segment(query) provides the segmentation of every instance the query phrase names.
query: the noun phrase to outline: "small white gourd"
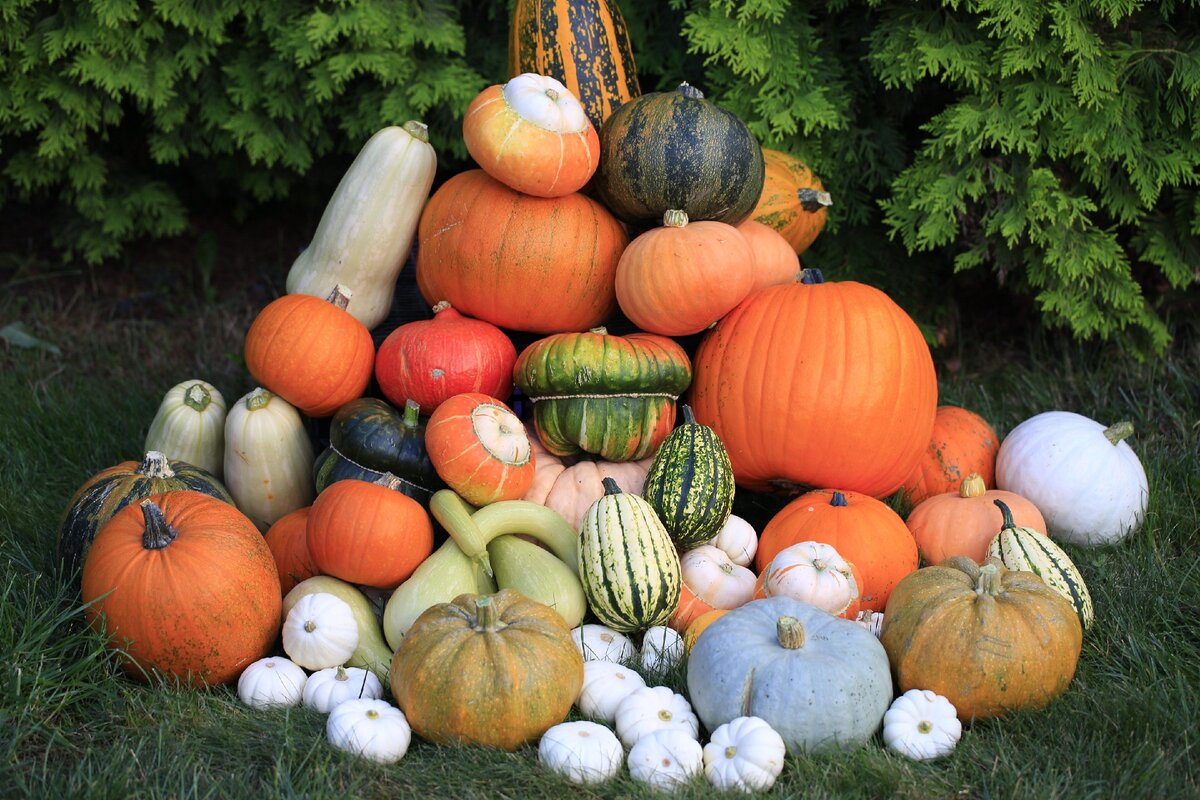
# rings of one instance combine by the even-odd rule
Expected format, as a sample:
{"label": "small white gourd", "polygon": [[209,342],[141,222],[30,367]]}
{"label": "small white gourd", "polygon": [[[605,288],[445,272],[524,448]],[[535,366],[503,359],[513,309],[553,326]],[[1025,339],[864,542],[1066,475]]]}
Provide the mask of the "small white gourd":
{"label": "small white gourd", "polygon": [[239,509],[264,531],[282,516],[312,503],[316,493],[313,476],[314,454],[311,442],[299,411],[282,398],[258,386],[241,398],[230,409],[225,420],[224,482]]}
{"label": "small white gourd", "polygon": [[738,565],[731,560],[726,552],[712,545],[700,545],[680,554],[680,568],[683,581],[693,593],[714,608],[731,609],[743,605],[753,599],[757,577],[751,569]]}
{"label": "small white gourd", "polygon": [[665,686],[639,688],[630,694],[618,705],[614,720],[617,734],[625,746],[631,747],[642,737],[661,730],[679,730],[695,739],[699,733],[699,721],[686,697]]}
{"label": "small white gourd", "polygon": [[202,380],[192,379],[173,386],[165,395],[150,426],[143,451],[157,451],[174,460],[180,460],[208,471],[219,479],[223,477],[224,431],[227,408],[223,396],[215,386]]}
{"label": "small white gourd", "polygon": [[361,756],[380,763],[393,763],[400,760],[406,753],[411,741],[411,727],[402,711],[383,700],[363,698],[348,700],[338,705],[330,712],[326,726],[327,739],[335,748]]}
{"label": "small white gourd", "polygon": [[770,789],[783,769],[786,753],[786,746],[781,736],[764,720],[759,717],[750,716],[736,718],[718,727],[712,734],[710,741],[703,747],[704,769],[709,783],[721,791],[764,792]]}
{"label": "small white gourd", "polygon": [[244,669],[239,678],[237,688],[238,695],[243,703],[256,708],[273,708],[293,706],[300,703],[307,680],[306,672],[298,665],[286,658],[280,657],[266,657],[252,663]]}
{"label": "small white gourd", "polygon": [[731,514],[713,539],[707,543],[724,551],[732,562],[740,566],[748,567],[754,559],[758,545],[758,534],[746,520],[736,515]]}
{"label": "small white gourd", "polygon": [[358,645],[359,633],[357,621],[349,604],[335,595],[325,592],[304,595],[288,612],[282,628],[282,641],[284,650],[291,659],[301,666],[311,670],[319,670],[344,664],[353,654]]}
{"label": "small white gourd", "polygon": [[603,624],[589,623],[571,629],[571,634],[585,661],[601,660],[619,663],[634,661],[637,656],[636,648],[628,637]]}
{"label": "small white gourd", "polygon": [[362,668],[337,666],[323,669],[310,675],[303,691],[303,705],[320,713],[329,713],[335,707],[346,700],[359,698],[380,699],[383,695],[383,687],[381,681],[372,673]]}
{"label": "small white gourd", "polygon": [[597,784],[611,779],[620,771],[624,758],[624,749],[614,733],[608,728],[592,721],[574,721],[557,724],[546,731],[539,742],[538,759],[543,766],[577,784]]}
{"label": "small white gourd", "polygon": [[850,563],[830,544],[814,541],[804,541],[789,545],[778,552],[764,570],[761,583],[765,597],[790,597],[808,603],[836,616],[844,615],[859,598],[861,593]]}
{"label": "small white gourd", "polygon": [[962,734],[962,726],[954,706],[948,699],[930,690],[911,689],[894,700],[883,718],[883,741],[887,747],[909,758],[916,760],[931,760],[951,753]]}
{"label": "small white gourd", "polygon": [[615,719],[616,711],[622,701],[631,693],[646,686],[645,682],[641,675],[629,667],[609,661],[599,660],[584,661],[584,678],[580,694],[576,704],[582,714],[612,724]]}
{"label": "small white gourd", "polygon": [[647,672],[662,674],[668,672],[678,666],[682,661],[684,654],[684,643],[679,632],[667,626],[652,626],[645,631],[642,641],[641,654],[641,665]]}
{"label": "small white gourd", "polygon": [[670,793],[685,786],[703,771],[703,750],[696,738],[679,729],[662,729],[642,737],[631,747],[627,759],[627,764],[631,777],[638,782],[646,784],[658,791]]}

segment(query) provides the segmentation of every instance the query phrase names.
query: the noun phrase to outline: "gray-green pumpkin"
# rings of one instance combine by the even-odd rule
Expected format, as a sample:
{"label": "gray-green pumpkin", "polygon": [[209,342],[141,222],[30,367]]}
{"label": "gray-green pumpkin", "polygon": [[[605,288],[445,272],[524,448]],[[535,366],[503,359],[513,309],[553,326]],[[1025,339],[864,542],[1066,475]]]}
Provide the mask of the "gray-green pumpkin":
{"label": "gray-green pumpkin", "polygon": [[711,427],[697,423],[690,407],[683,405],[684,422],[669,434],[657,452],[644,484],[642,496],[655,511],[671,538],[680,549],[689,549],[711,540],[726,522],[732,510],[735,488],[733,469],[727,452],[721,440]]}

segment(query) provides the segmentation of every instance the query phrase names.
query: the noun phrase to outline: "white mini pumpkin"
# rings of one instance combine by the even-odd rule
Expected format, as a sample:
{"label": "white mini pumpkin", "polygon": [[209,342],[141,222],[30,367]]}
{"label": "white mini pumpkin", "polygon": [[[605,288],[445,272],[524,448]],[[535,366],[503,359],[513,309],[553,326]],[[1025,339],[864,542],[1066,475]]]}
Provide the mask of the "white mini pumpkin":
{"label": "white mini pumpkin", "polygon": [[338,705],[346,700],[359,698],[380,699],[383,695],[383,687],[380,679],[368,670],[355,667],[344,667],[340,665],[318,671],[309,676],[303,691],[303,705],[320,713],[329,713]]}
{"label": "white mini pumpkin", "polygon": [[907,757],[916,760],[931,760],[951,753],[962,734],[962,726],[954,706],[948,699],[930,690],[911,689],[894,700],[883,718],[883,740],[886,746]]}
{"label": "white mini pumpkin", "polygon": [[344,600],[326,591],[304,595],[289,611],[282,628],[282,644],[287,655],[299,665],[311,670],[318,670],[343,664],[351,657],[358,645],[359,629],[353,610]]}
{"label": "white mini pumpkin", "polygon": [[636,647],[627,636],[604,625],[595,623],[588,623],[572,629],[571,634],[585,661],[601,660],[619,663],[635,661],[637,657]]}
{"label": "white mini pumpkin", "polygon": [[599,660],[584,661],[584,677],[580,695],[576,704],[581,713],[589,717],[610,723],[614,723],[616,711],[622,701],[631,693],[646,686],[645,682],[641,675],[629,667],[609,661]]}
{"label": "white mini pumpkin", "polygon": [[239,678],[237,688],[239,698],[247,705],[257,708],[285,707],[299,704],[307,681],[307,675],[302,668],[287,658],[279,657],[268,657],[257,660],[244,669]]}
{"label": "white mini pumpkin", "polygon": [[616,735],[608,728],[592,721],[574,721],[557,724],[546,731],[539,742],[538,759],[543,766],[578,784],[592,784],[601,783],[612,778],[620,771],[624,758],[624,750]]}
{"label": "white mini pumpkin", "polygon": [[835,616],[845,615],[853,607],[856,611],[860,590],[850,563],[830,544],[814,541],[804,541],[787,546],[779,551],[764,570],[761,580],[763,596],[768,597],[784,596],[807,602]]}
{"label": "white mini pumpkin", "polygon": [[640,738],[660,730],[680,730],[695,739],[699,734],[699,721],[686,697],[665,686],[639,688],[631,693],[621,702],[616,711],[614,720],[618,736],[627,747],[632,747]]}
{"label": "white mini pumpkin", "polygon": [[718,727],[712,734],[710,741],[703,747],[704,769],[710,784],[722,791],[762,792],[770,789],[783,769],[786,753],[786,746],[780,734],[761,718],[750,716],[737,718]]}
{"label": "white mini pumpkin", "polygon": [[683,581],[696,596],[715,608],[728,609],[739,607],[753,598],[757,577],[751,569],[734,563],[725,551],[711,545],[701,545],[680,554],[680,568]]}
{"label": "white mini pumpkin", "polygon": [[1002,441],[996,461],[996,486],[1029,499],[1043,514],[1050,537],[1076,545],[1103,545],[1116,543],[1142,526],[1149,493],[1147,477],[1138,456],[1124,439],[1134,432],[1128,421],[1107,427],[1083,415],[1065,411],[1049,411],[1034,416],[1017,425]]}
{"label": "white mini pumpkin", "polygon": [[731,514],[717,534],[708,544],[717,547],[726,553],[731,561],[740,566],[749,567],[752,562],[757,551],[758,543],[758,534],[746,520],[736,515]]}
{"label": "white mini pumpkin", "polygon": [[380,763],[394,763],[405,755],[411,741],[412,732],[406,717],[401,710],[383,700],[363,698],[348,700],[338,705],[331,711],[327,720],[326,733],[329,741],[335,748],[361,756]]}
{"label": "white mini pumpkin", "polygon": [[669,793],[683,787],[703,771],[703,749],[694,736],[689,736],[686,731],[678,729],[661,729],[640,738],[631,748],[627,758],[627,764],[631,777],[638,782],[646,784],[656,790]]}
{"label": "white mini pumpkin", "polygon": [[663,674],[677,667],[682,661],[684,654],[684,643],[679,632],[667,626],[652,626],[646,630],[643,636],[641,650],[641,665],[647,672]]}

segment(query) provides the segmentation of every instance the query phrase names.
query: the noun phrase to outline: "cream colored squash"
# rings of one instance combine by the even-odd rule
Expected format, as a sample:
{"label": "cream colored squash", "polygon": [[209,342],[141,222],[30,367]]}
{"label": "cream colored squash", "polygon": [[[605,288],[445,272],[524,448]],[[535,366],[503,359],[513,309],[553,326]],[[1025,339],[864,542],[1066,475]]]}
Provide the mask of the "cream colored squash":
{"label": "cream colored squash", "polygon": [[623,699],[617,708],[614,719],[617,735],[626,746],[631,747],[643,737],[660,730],[678,730],[695,739],[699,732],[699,721],[687,698],[666,686],[648,687],[633,691]]}
{"label": "cream colored squash", "polygon": [[265,657],[252,663],[244,669],[238,680],[237,691],[240,701],[254,708],[276,708],[292,706],[300,704],[307,682],[307,676],[304,670],[298,665],[285,657]]}
{"label": "cream colored squash", "polygon": [[348,700],[357,698],[380,699],[383,695],[383,687],[381,681],[370,671],[355,667],[344,667],[340,665],[317,671],[308,677],[303,690],[302,699],[304,706],[320,713],[330,713],[337,705]]}
{"label": "cream colored squash", "polygon": [[895,699],[884,716],[882,738],[887,747],[909,758],[916,760],[931,760],[951,753],[962,734],[962,726],[954,706],[948,699],[930,690],[912,689]]}
{"label": "cream colored squash", "polygon": [[260,387],[239,399],[229,411],[225,421],[224,480],[239,509],[264,531],[285,514],[311,504],[315,496],[313,476],[314,452],[299,412],[283,399]]}
{"label": "cream colored squash", "polygon": [[756,576],[752,570],[734,563],[725,551],[711,545],[701,545],[682,554],[680,558],[680,564],[683,580],[695,595],[714,608],[729,609],[739,607],[752,599],[755,591]]}
{"label": "cream colored squash", "polygon": [[312,670],[319,670],[344,664],[354,653],[358,646],[359,636],[358,623],[349,604],[333,594],[319,592],[303,596],[287,613],[281,631],[283,649],[289,657],[300,666]]}
{"label": "cream colored squash", "polygon": [[603,725],[589,721],[571,721],[553,726],[543,734],[538,747],[538,760],[541,765],[577,784],[594,784],[604,782],[614,777],[620,771],[624,758],[624,751],[620,742],[612,731]]}
{"label": "cream colored squash", "polygon": [[143,450],[161,452],[169,458],[183,461],[206,470],[220,479],[223,474],[224,430],[227,408],[223,396],[215,386],[202,380],[192,379],[173,386],[165,395],[150,426]]}
{"label": "cream colored squash", "polygon": [[836,616],[843,616],[851,612],[857,613],[857,602],[860,596],[860,590],[851,565],[829,544],[813,541],[795,543],[780,550],[763,572],[761,583],[764,597],[785,596],[804,601]]}
{"label": "cream colored squash", "polygon": [[348,700],[338,705],[331,711],[327,720],[326,731],[327,738],[332,746],[379,763],[394,763],[404,757],[411,742],[412,732],[405,715],[401,710],[380,699],[361,698]]}
{"label": "cream colored squash", "polygon": [[624,665],[605,660],[586,660],[584,664],[584,679],[576,705],[580,712],[586,716],[612,724],[615,719],[616,711],[622,701],[632,692],[645,687],[646,683],[639,673]]}
{"label": "cream colored squash", "polygon": [[631,776],[635,781],[646,784],[656,791],[670,793],[684,787],[703,771],[703,749],[694,736],[689,736],[685,730],[667,728],[655,731],[640,739],[632,745],[627,758],[627,765]]}
{"label": "cream colored squash", "polygon": [[781,736],[762,718],[744,715],[721,725],[712,733],[710,741],[703,748],[704,770],[710,784],[721,791],[764,792],[770,789],[783,769],[786,753],[786,746]]}
{"label": "cream colored squash", "polygon": [[599,623],[588,623],[573,628],[571,632],[573,640],[582,653],[584,661],[599,660],[621,663],[634,661],[637,657],[637,651],[632,641],[625,635]]}
{"label": "cream colored squash", "polygon": [[758,534],[746,520],[736,515],[730,514],[723,526],[714,538],[707,543],[725,551],[732,562],[740,566],[749,567],[753,561],[757,551],[758,541]]}

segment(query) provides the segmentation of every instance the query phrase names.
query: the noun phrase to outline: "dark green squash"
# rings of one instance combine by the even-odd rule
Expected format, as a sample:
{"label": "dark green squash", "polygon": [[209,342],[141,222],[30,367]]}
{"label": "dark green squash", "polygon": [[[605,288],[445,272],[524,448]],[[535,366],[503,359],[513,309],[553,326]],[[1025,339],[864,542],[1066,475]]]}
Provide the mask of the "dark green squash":
{"label": "dark green squash", "polygon": [[178,490],[198,491],[234,505],[234,500],[222,482],[208,471],[182,461],[169,459],[159,451],[148,451],[141,461],[126,461],[98,472],[79,487],[68,503],[59,528],[56,554],[61,574],[72,581],[78,590],[81,569],[97,532],[116,513],[130,503],[155,495]]}
{"label": "dark green squash", "polygon": [[666,210],[682,209],[690,221],[715,220],[734,225],[749,217],[759,200],[764,184],[764,162],[761,147],[745,123],[734,114],[704,99],[700,91],[684,82],[676,91],[648,93],[623,105],[607,119],[600,133],[600,165],[594,180],[598,197],[620,220],[646,228],[660,224]]}
{"label": "dark green squash", "polygon": [[734,475],[728,454],[720,439],[711,427],[697,423],[689,406],[683,405],[684,422],[667,436],[655,456],[643,487],[643,497],[655,511],[677,547],[683,550],[693,548],[710,540],[719,532],[731,513],[735,490]]}
{"label": "dark green squash", "polygon": [[429,459],[424,442],[425,424],[419,417],[419,406],[410,400],[402,414],[385,401],[375,398],[358,398],[339,408],[330,424],[330,445],[317,458],[314,465],[314,477],[318,494],[335,481],[353,479],[375,482],[388,472],[400,479],[399,491],[427,507],[433,492],[445,487]]}

